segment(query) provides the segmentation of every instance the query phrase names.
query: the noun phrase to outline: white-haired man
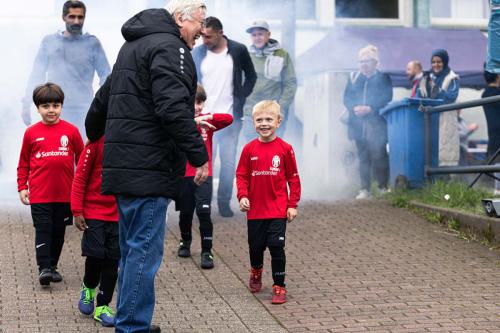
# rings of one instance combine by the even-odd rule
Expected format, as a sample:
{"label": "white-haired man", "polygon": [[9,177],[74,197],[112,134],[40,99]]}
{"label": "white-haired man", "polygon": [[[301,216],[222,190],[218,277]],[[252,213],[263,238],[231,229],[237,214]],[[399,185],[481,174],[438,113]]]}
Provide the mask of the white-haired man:
{"label": "white-haired man", "polygon": [[172,198],[177,196],[185,172],[186,156],[191,165],[197,168],[194,183],[201,184],[208,175],[208,155],[202,138],[193,120],[195,94],[197,85],[196,70],[190,51],[203,28],[206,8],[200,0],[173,0],[167,5],[167,9],[148,9],[137,14],[123,25],[122,33],[126,41],[119,53],[111,74],[96,95],[87,116],[86,127],[88,138],[93,142],[105,133],[102,182],[103,193],[116,195],[119,213],[120,265],[118,282],[119,286],[116,319],[116,332],[160,332],[160,328],[151,324],[155,304],[154,279],[162,260],[167,207]]}
{"label": "white-haired man", "polygon": [[351,73],[350,78],[344,92],[344,104],[349,111],[348,126],[348,137],[355,142],[357,149],[361,187],[356,199],[364,199],[370,197],[371,175],[373,173],[378,183],[379,191],[386,192],[388,183],[388,157],[386,149],[387,139],[387,125],[385,119],[379,115],[379,110],[389,103],[393,97],[392,84],[390,76],[377,70],[379,62],[378,49],[372,45],[368,45],[360,50],[358,54],[359,71]]}

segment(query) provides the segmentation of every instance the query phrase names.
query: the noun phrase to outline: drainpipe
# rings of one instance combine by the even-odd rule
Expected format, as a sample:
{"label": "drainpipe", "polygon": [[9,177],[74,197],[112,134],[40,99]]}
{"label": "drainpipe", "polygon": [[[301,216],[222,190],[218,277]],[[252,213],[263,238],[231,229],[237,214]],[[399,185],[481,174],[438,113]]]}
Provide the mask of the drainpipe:
{"label": "drainpipe", "polygon": [[282,44],[289,54],[295,65],[295,56],[296,24],[296,5],[295,0],[283,0],[283,12],[281,32],[282,32]]}
{"label": "drainpipe", "polygon": [[421,28],[430,28],[431,26],[430,4],[430,0],[413,0],[414,18],[414,27]]}

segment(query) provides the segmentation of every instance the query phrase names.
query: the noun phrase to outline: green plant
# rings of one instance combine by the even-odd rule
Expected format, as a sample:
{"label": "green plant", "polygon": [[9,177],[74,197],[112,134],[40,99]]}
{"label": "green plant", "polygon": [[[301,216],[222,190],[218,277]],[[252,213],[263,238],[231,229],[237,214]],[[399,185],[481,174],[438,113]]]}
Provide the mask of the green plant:
{"label": "green plant", "polygon": [[458,231],[460,228],[460,221],[456,220],[452,218],[448,220],[448,228],[453,230]]}
{"label": "green plant", "polygon": [[384,196],[393,206],[400,207],[407,207],[410,201],[415,201],[436,206],[456,209],[476,214],[484,214],[481,203],[481,199],[491,196],[489,191],[483,188],[478,187],[469,189],[468,184],[458,181],[443,182],[445,181],[436,181],[438,182],[428,184],[421,189],[405,190],[397,190]]}

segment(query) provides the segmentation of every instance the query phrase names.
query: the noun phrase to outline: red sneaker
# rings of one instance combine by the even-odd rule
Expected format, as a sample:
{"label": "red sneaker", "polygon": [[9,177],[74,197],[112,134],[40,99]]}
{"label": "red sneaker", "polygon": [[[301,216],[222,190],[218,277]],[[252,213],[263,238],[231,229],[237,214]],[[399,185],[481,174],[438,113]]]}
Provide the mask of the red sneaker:
{"label": "red sneaker", "polygon": [[254,293],[259,292],[262,288],[262,276],[263,268],[256,269],[252,267],[249,282],[249,287],[251,292]]}
{"label": "red sneaker", "polygon": [[271,304],[282,304],[286,302],[286,291],[285,287],[277,286],[278,285],[273,285],[273,292]]}

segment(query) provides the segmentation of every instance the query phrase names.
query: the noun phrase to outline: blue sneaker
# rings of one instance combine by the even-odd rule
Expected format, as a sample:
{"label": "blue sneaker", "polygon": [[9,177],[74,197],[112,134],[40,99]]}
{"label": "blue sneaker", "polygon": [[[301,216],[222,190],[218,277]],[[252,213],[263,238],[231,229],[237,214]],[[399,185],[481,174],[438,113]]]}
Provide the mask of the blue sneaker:
{"label": "blue sneaker", "polygon": [[100,306],[96,307],[94,316],[94,320],[98,321],[99,322],[105,327],[113,327],[115,326],[114,321],[114,315],[113,311],[109,306],[105,305],[104,306]]}
{"label": "blue sneaker", "polygon": [[94,307],[95,287],[94,289],[88,288],[82,283],[81,295],[80,300],[78,304],[78,307],[81,313],[85,315],[91,315],[94,311]]}

